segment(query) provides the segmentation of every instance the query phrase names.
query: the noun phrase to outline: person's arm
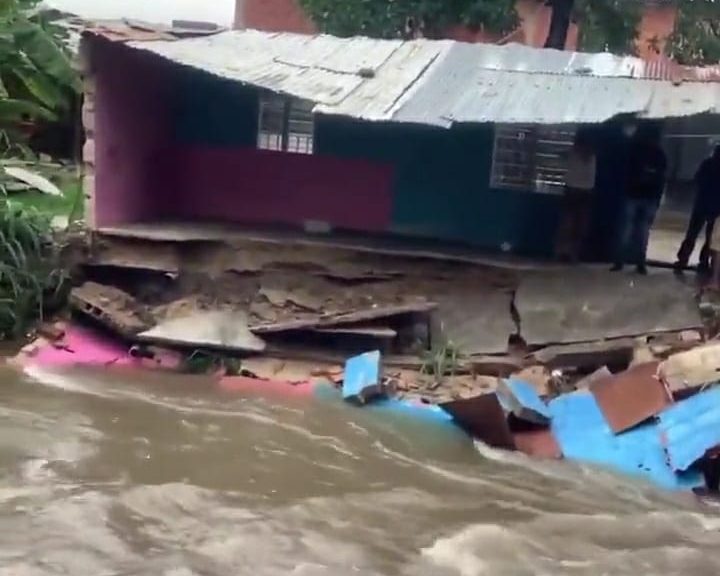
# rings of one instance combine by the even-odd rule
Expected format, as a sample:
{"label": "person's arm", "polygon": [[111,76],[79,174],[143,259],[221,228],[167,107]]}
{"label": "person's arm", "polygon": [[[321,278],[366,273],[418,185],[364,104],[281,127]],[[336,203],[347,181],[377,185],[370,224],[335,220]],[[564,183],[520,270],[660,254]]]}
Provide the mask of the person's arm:
{"label": "person's arm", "polygon": [[591,158],[590,164],[588,170],[589,168],[589,179],[591,183],[591,189],[594,190],[596,185],[597,158],[594,153]]}

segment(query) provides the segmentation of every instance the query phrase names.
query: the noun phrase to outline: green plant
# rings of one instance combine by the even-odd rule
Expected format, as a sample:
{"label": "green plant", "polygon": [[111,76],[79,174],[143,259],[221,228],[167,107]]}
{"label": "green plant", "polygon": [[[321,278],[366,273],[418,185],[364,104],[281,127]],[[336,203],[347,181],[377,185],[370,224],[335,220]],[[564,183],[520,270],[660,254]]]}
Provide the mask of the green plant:
{"label": "green plant", "polygon": [[221,371],[228,376],[235,376],[241,374],[241,361],[237,358],[203,350],[195,350],[184,359],[180,371],[192,374],[206,374]]}
{"label": "green plant", "polygon": [[59,260],[50,237],[50,223],[48,218],[37,212],[19,206],[6,198],[0,200],[0,339],[21,338],[33,322],[42,318],[47,302],[59,298],[67,283],[67,275],[58,264]]}
{"label": "green plant", "polygon": [[39,121],[54,121],[71,111],[73,100],[80,88],[79,76],[73,68],[70,56],[64,46],[64,31],[45,16],[43,11],[37,10],[38,0],[0,0],[0,156],[16,155],[33,124]]}
{"label": "green plant", "polygon": [[425,355],[420,373],[434,376],[436,382],[441,382],[445,376],[453,377],[458,371],[462,356],[460,349],[451,341],[447,340],[442,340],[437,345],[432,347]]}

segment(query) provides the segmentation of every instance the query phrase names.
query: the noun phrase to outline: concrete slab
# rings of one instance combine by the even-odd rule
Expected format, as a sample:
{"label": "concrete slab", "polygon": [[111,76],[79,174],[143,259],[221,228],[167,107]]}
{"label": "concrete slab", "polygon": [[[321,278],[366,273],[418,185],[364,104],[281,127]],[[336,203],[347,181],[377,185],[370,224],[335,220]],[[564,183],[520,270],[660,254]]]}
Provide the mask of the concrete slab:
{"label": "concrete slab", "polygon": [[248,328],[247,318],[245,314],[226,311],[197,311],[187,316],[171,319],[161,323],[155,327],[138,335],[139,341],[170,345],[205,347],[222,350],[235,351],[260,352],[265,349],[265,342],[253,334]]}
{"label": "concrete slab", "polygon": [[517,331],[511,312],[512,295],[505,291],[482,285],[475,290],[454,290],[444,298],[438,298],[437,319],[444,337],[458,347],[463,355],[492,354],[503,354],[507,352],[509,337]]}
{"label": "concrete slab", "polygon": [[579,342],[696,328],[702,325],[698,307],[694,298],[694,285],[677,278],[669,271],[653,271],[646,278],[630,272],[610,273],[607,268],[587,267],[569,267],[561,272],[530,272],[521,278],[514,302],[520,318],[521,334],[529,345]]}

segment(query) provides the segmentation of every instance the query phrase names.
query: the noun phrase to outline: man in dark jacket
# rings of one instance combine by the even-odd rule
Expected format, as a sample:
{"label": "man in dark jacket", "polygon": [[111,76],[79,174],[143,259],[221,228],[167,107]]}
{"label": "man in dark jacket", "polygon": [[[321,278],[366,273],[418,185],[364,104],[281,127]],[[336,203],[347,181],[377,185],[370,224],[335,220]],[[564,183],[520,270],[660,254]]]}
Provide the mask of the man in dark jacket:
{"label": "man in dark jacket", "polygon": [[694,180],[696,191],[692,212],[685,238],[678,252],[675,266],[676,272],[681,272],[687,266],[701,230],[705,227],[705,240],[699,258],[698,273],[709,273],[711,252],[710,247],[714,224],[720,212],[720,145],[716,145],[712,155],[701,163],[695,175]]}
{"label": "man in dark jacket", "polygon": [[631,144],[628,160],[628,174],[624,197],[621,230],[613,271],[620,271],[628,261],[634,263],[639,274],[647,275],[646,257],[649,235],[664,192],[667,161],[665,154],[660,144],[660,132],[656,128],[638,132]]}

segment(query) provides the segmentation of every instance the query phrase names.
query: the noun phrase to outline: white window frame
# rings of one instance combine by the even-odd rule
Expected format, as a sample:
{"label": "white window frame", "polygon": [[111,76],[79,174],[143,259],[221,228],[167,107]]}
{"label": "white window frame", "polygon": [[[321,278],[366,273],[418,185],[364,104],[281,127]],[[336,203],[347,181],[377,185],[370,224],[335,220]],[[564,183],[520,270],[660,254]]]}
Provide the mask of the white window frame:
{"label": "white window frame", "polygon": [[262,92],[259,98],[259,109],[257,147],[261,149],[303,154],[312,154],[314,149],[314,117],[312,113],[313,103],[308,101],[267,92]]}
{"label": "white window frame", "polygon": [[490,187],[500,189],[510,189],[541,193],[557,194],[562,192],[567,170],[567,156],[572,146],[576,131],[576,126],[506,124],[495,125],[490,180]]}

